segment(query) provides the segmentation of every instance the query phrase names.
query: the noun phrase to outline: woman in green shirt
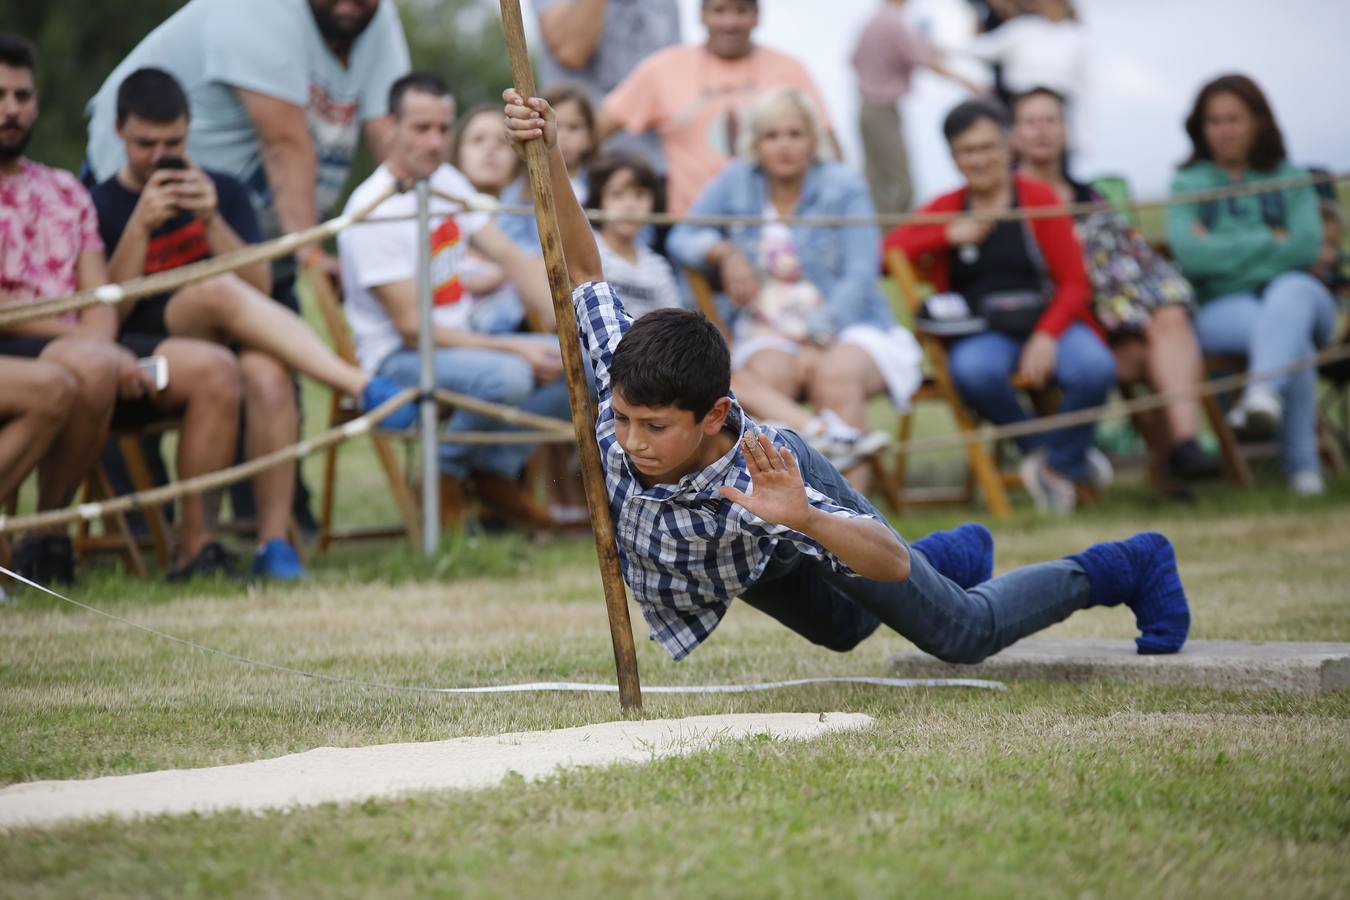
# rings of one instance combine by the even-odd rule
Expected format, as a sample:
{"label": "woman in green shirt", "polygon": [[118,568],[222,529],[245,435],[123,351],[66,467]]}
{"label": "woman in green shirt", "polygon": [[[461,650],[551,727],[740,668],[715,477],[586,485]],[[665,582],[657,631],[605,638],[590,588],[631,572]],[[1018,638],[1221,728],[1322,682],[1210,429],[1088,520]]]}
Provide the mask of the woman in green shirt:
{"label": "woman in green shirt", "polygon": [[[1246,354],[1250,372],[1279,368],[1324,346],[1334,330],[1335,302],[1327,288],[1307,271],[1316,263],[1323,239],[1315,189],[1308,186],[1201,203],[1169,206],[1167,235],[1175,258],[1194,287],[1200,307],[1194,324],[1205,354]],[[1204,86],[1185,125],[1194,150],[1173,181],[1173,195],[1239,184],[1253,184],[1307,174],[1288,161],[1282,135],[1262,90],[1246,75],[1225,75]],[[1239,432],[1255,436],[1279,434],[1290,488],[1301,495],[1323,492],[1316,442],[1316,372],[1311,368],[1249,384],[1229,417]]]}

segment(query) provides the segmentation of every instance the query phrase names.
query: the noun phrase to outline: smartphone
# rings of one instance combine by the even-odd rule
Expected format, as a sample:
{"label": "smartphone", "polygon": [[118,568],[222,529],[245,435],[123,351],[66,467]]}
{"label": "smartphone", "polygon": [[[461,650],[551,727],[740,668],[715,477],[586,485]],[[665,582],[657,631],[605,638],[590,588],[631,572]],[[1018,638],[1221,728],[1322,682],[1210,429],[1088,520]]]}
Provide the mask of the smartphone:
{"label": "smartphone", "polygon": [[155,165],[155,170],[160,170],[164,169],[171,170],[183,170],[187,169],[187,164],[183,158],[174,156],[165,156],[158,160]]}
{"label": "smartphone", "polygon": [[166,357],[156,355],[139,359],[138,366],[151,377],[154,388],[157,392],[162,391],[167,387],[169,379],[168,365]]}

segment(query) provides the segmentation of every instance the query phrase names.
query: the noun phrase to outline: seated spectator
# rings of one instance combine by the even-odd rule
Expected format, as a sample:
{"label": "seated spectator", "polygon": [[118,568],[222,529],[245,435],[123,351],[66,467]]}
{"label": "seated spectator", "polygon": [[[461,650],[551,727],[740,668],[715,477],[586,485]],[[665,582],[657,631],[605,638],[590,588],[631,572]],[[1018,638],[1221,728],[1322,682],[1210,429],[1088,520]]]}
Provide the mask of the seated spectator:
{"label": "seated spectator", "polygon": [[[650,249],[640,238],[646,226],[641,221],[606,221],[597,228],[599,253],[607,278],[623,298],[626,310],[635,319],[654,309],[681,306],[681,298],[676,279],[668,261]],[[653,170],[641,157],[622,155],[606,155],[591,166],[586,207],[610,214],[644,216],[661,211],[659,178]],[[562,149],[561,117],[559,117],[559,149]]]}
{"label": "seated spectator", "polygon": [[[1331,339],[1337,307],[1328,287],[1307,271],[1316,264],[1323,242],[1316,189],[1311,186],[1195,204],[1168,206],[1167,232],[1173,255],[1196,290],[1200,307],[1195,329],[1205,354],[1246,354],[1251,373],[1274,369],[1313,353]],[[1282,179],[1307,173],[1288,161],[1283,138],[1263,91],[1248,77],[1232,73],[1213,80],[1203,87],[1185,124],[1193,152],[1172,183],[1173,194]],[[1231,413],[1232,425],[1249,438],[1279,434],[1289,487],[1298,494],[1321,494],[1324,489],[1317,450],[1316,371],[1310,368],[1250,383]]]}
{"label": "seated spectator", "polygon": [[[340,360],[294,312],[271,300],[269,264],[261,261],[237,271],[199,281],[169,293],[120,306],[120,339],[141,353],[152,352],[170,357],[170,393],[196,390],[215,403],[202,421],[217,422],[213,434],[189,442],[213,458],[208,465],[223,468],[233,455],[239,399],[238,388],[195,383],[205,377],[178,356],[184,346],[200,356],[203,341],[214,343],[213,354],[231,365],[231,383],[242,376],[247,427],[246,450],[251,457],[285,447],[299,439],[299,415],[289,375],[292,367],[331,387],[358,397],[370,409],[399,391],[395,384],[374,379]],[[188,101],[177,81],[163,70],[141,69],[131,73],[118,89],[117,128],[125,148],[126,161],[114,176],[93,188],[103,242],[112,249],[109,271],[116,281],[157,273],[239,249],[260,239],[258,222],[242,186],[230,176],[199,169],[184,153],[189,127]],[[253,574],[282,579],[298,578],[303,572],[297,555],[286,539],[294,485],[294,463],[271,468],[255,479],[259,548],[253,560]],[[187,559],[176,572],[185,575],[229,566],[220,544],[204,534],[186,543]],[[399,412],[406,426],[414,414],[410,405]],[[238,347],[237,373],[228,346]],[[180,452],[180,474],[186,465]]]}
{"label": "seated spectator", "polygon": [[[1063,393],[1059,411],[1067,412],[1103,404],[1117,377],[1114,360],[1090,311],[1091,288],[1072,220],[1064,215],[1009,222],[961,218],[944,225],[910,225],[897,228],[886,238],[886,249],[902,249],[944,296],[928,301],[930,331],[958,335],[950,347],[951,375],[965,401],[983,417],[1001,426],[1031,418],[1009,380],[1016,371],[1036,389],[1056,383]],[[934,199],[920,211],[927,213],[986,212],[1061,205],[1051,186],[1010,171],[1007,113],[991,100],[973,100],[958,105],[948,115],[942,128],[965,187]],[[1076,482],[1104,489],[1113,477],[1108,459],[1092,446],[1095,425],[1088,424],[1018,439],[1023,454],[1022,479],[1039,508],[1065,513],[1076,506]]]}
{"label": "seated spectator", "polygon": [[[106,284],[106,265],[93,204],[75,177],[26,158],[24,154],[37,120],[36,53],[26,39],[0,33],[0,305],[24,304]],[[39,468],[37,510],[44,511],[68,506],[105,444],[116,401],[142,399],[151,389],[134,356],[114,343],[116,312],[101,304],[72,315],[33,320],[0,328],[0,358],[37,359],[43,364],[28,375],[51,388],[49,417],[61,416],[64,423],[50,443]],[[75,556],[65,527],[27,534],[15,547],[14,566],[19,573],[42,584],[72,582]],[[30,399],[46,397],[7,389],[6,407],[21,419]],[[6,467],[3,478],[14,477]]]}
{"label": "seated spectator", "polygon": [[[507,189],[518,181],[523,167],[509,144],[498,107],[484,105],[471,108],[459,122],[452,141],[449,160],[451,166],[461,173],[476,192],[504,201]],[[465,291],[473,300],[472,327],[476,332],[494,334],[516,333],[525,325],[526,310],[505,270],[470,247],[461,264],[459,273]],[[496,219],[501,230],[523,248],[536,248],[538,243],[532,216],[501,215]]]}
{"label": "seated spectator", "polygon": [[[579,201],[584,201],[587,193],[588,169],[595,156],[599,143],[594,110],[585,93],[577,85],[561,84],[546,91],[541,95],[554,109],[557,117],[558,147],[567,165],[575,195]],[[523,214],[503,214],[498,221],[502,228],[523,250],[538,255],[541,251],[535,215],[531,212]],[[533,205],[532,194],[526,173],[521,168],[520,175],[501,195],[502,203],[510,206]]]}
{"label": "seated spectator", "polygon": [[[47,457],[48,452],[64,433],[77,397],[78,383],[70,373],[60,366],[46,361],[0,355],[0,383],[6,387],[0,394],[0,505],[13,496],[34,468]],[[0,346],[6,342],[0,337]]]}
{"label": "seated spectator", "polygon": [[[541,261],[526,255],[484,213],[434,215],[432,223],[436,385],[480,399],[562,419],[571,415],[556,335],[490,334],[474,329],[475,300],[463,280],[465,254],[470,246],[499,270],[512,273],[516,288],[541,322],[552,328],[552,303]],[[338,236],[347,312],[362,367],[400,385],[417,386],[421,359],[416,351],[419,329],[416,277],[418,235],[413,221],[367,223],[348,229]],[[388,158],[351,196],[347,210],[361,209],[397,181],[428,177],[434,189],[457,197],[472,193],[475,186],[446,161],[454,117],[453,100],[444,82],[435,75],[415,72],[395,82],[388,101],[395,125]],[[462,524],[465,506],[465,481],[471,482],[484,506],[517,523],[538,528],[552,525],[548,513],[521,492],[517,481],[534,447],[526,443],[495,445],[442,444],[439,449],[442,514],[450,524]],[[449,421],[449,432],[513,430],[498,419],[458,409]],[[377,208],[376,217],[406,216],[414,210],[414,197],[407,192],[389,198]],[[461,159],[481,150],[470,127],[486,117],[476,116],[461,132]],[[499,110],[492,119],[497,132],[504,132]]]}
{"label": "seated spectator", "polygon": [[[533,0],[542,39],[539,51],[539,85],[546,91],[563,82],[580,85],[593,105],[600,103],[639,63],[661,50],[681,42],[680,14],[676,0]],[[640,155],[662,174],[666,170],[658,136],[650,133],[639,136],[622,133],[613,135],[605,150]]]}
{"label": "seated spectator", "polygon": [[751,34],[758,23],[758,0],[702,0],[701,17],[708,34],[703,44],[670,47],[643,61],[604,101],[600,110],[600,138],[605,139],[621,128],[637,135],[651,130],[660,134],[668,166],[669,209],[683,215],[736,150],[737,136],[744,133],[743,115],[765,92],[777,88],[798,88],[810,97],[814,115],[828,129],[827,107],[811,76],[800,62],[786,54],[754,44]]}
{"label": "seated spectator", "polygon": [[[920,379],[920,352],[911,334],[897,326],[879,286],[878,231],[874,225],[822,228],[774,223],[732,228],[679,224],[672,230],[668,247],[681,264],[715,271],[734,310],[732,363],[738,396],[753,415],[785,423],[822,446],[847,470],[888,442],[885,434],[864,435],[867,398],[888,391],[897,407],[905,408]],[[873,216],[873,209],[865,180],[846,166],[825,158],[829,147],[809,96],[800,90],[784,89],[763,96],[752,112],[742,154],[711,183],[692,208],[693,215],[792,216]],[[804,395],[820,413],[815,421],[795,404]],[[855,484],[866,486],[866,469],[846,473]]]}
{"label": "seated spectator", "polygon": [[[1159,393],[1187,389],[1205,378],[1201,353],[1191,325],[1194,301],[1192,288],[1171,263],[1159,256],[1121,214],[1109,211],[1076,218],[1078,235],[1086,250],[1086,260],[1094,291],[1094,314],[1104,328],[1116,359],[1119,379],[1125,383],[1146,382]],[[1047,88],[1037,88],[1014,99],[1012,145],[1018,160],[1018,173],[1050,185],[1064,204],[1098,202],[1105,198],[1091,187],[1072,178],[1067,169],[1067,137],[1062,96]],[[1164,409],[1170,448],[1166,459],[1169,476],[1178,483],[1220,474],[1218,460],[1198,445],[1198,402],[1180,399]]]}

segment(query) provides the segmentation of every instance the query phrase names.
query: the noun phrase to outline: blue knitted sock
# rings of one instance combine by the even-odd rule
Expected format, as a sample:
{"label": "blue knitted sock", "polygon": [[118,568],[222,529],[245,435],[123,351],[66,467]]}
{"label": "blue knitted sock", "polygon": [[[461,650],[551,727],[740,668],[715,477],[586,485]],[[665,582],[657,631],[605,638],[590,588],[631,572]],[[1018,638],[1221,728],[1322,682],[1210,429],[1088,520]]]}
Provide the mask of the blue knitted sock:
{"label": "blue knitted sock", "polygon": [[921,551],[932,566],[941,574],[966,590],[990,579],[993,571],[994,547],[993,537],[987,528],[977,523],[968,523],[951,530],[935,532],[911,544],[911,549]]}
{"label": "blue knitted sock", "polygon": [[1134,611],[1141,635],[1135,639],[1139,654],[1162,654],[1179,652],[1187,637],[1190,623],[1190,613],[1171,544],[1162,534],[1149,532],[1136,535],[1125,541],[1099,544],[1068,558],[1082,566],[1088,576],[1091,593],[1090,606],[1112,606],[1124,603]]}

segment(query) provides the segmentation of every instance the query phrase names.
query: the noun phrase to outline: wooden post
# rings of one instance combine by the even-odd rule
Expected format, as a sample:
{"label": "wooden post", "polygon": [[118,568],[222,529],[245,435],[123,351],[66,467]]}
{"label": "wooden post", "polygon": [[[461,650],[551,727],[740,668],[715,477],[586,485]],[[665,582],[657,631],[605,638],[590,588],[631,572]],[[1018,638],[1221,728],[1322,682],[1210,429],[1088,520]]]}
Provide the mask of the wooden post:
{"label": "wooden post", "polygon": [[[537,224],[553,300],[575,434],[580,453],[581,472],[595,538],[615,658],[620,699],[623,709],[641,709],[641,690],[624,583],[619,565],[616,540],[610,513],[602,465],[594,431],[594,422],[571,294],[570,276],[563,253],[551,184],[549,156],[543,140],[526,143],[526,161],[532,190]],[[528,56],[519,0],[500,0],[504,31],[516,90],[525,98],[535,97],[535,84]]]}

